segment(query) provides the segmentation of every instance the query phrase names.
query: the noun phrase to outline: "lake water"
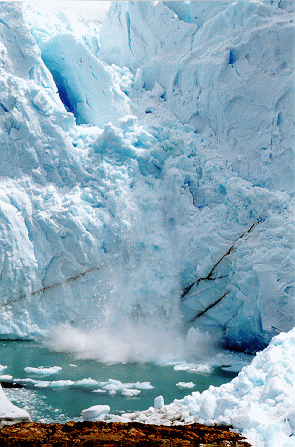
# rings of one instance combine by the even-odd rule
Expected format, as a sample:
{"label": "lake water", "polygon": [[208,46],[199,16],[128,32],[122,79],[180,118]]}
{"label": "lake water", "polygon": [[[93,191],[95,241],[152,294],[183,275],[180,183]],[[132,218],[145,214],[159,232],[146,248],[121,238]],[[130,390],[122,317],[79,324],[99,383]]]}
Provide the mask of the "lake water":
{"label": "lake water", "polygon": [[[193,368],[183,369],[183,366],[167,365],[163,366],[150,363],[103,364],[93,360],[80,360],[69,354],[53,352],[35,342],[15,341],[0,341],[0,364],[8,367],[0,371],[0,381],[8,398],[16,405],[27,410],[31,416],[33,420],[41,422],[65,422],[69,420],[81,420],[81,414],[82,410],[94,405],[109,405],[111,409],[110,413],[115,414],[146,409],[153,405],[155,397],[162,395],[166,404],[171,403],[175,398],[180,399],[194,391],[203,391],[211,385],[218,386],[231,380],[237,373],[226,371],[219,367],[215,367],[210,370],[200,372]],[[47,375],[41,374],[44,370],[24,370],[27,368],[54,367],[55,365],[61,368],[53,374]],[[186,388],[180,387],[193,382],[194,387]],[[14,383],[22,388],[9,388]],[[138,395],[130,396],[133,392]],[[123,385],[120,390],[120,381]]]}

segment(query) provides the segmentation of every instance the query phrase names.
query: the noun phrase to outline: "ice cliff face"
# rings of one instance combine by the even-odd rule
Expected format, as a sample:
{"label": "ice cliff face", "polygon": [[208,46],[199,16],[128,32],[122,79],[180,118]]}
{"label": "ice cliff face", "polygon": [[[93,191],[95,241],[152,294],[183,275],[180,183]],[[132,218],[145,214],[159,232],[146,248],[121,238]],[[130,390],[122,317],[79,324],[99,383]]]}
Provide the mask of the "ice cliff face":
{"label": "ice cliff face", "polygon": [[[151,2],[115,2],[101,31],[101,46],[99,54],[109,63],[113,63],[141,70],[145,89],[152,89],[157,81],[164,89],[162,96],[181,122],[191,124],[195,132],[201,133],[209,127],[223,144],[223,156],[229,158],[236,172],[241,176],[256,185],[275,190],[294,188],[292,170],[294,131],[293,123],[294,85],[289,81],[293,70],[294,54],[294,28],[283,4],[270,6],[269,2],[193,2],[189,4],[168,1],[159,3],[155,9]],[[185,16],[184,7],[188,10]]]}
{"label": "ice cliff face", "polygon": [[0,124],[1,138],[0,240],[1,302],[0,331],[2,337],[25,337],[51,333],[53,327],[66,322],[83,329],[125,334],[128,326],[148,327],[185,326],[208,330],[232,347],[255,350],[265,345],[275,333],[289,330],[294,324],[293,244],[294,226],[292,217],[294,116],[293,112],[293,89],[294,9],[289,2],[240,2],[158,2],[114,2],[100,31],[90,30],[62,15],[53,19],[11,2],[0,4],[1,54]]}

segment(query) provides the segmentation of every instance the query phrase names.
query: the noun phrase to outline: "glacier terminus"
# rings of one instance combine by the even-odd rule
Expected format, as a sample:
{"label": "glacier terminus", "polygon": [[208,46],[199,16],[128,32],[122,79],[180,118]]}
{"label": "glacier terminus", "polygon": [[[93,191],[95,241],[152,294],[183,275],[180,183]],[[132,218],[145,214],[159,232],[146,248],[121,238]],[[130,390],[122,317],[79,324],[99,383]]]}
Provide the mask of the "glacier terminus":
{"label": "glacier terminus", "polygon": [[[294,225],[294,2],[286,0],[214,1],[111,1],[103,20],[82,19],[63,10],[54,14],[40,2],[0,2],[0,336],[2,340],[40,340],[52,348],[105,362],[199,360],[215,349],[227,349],[254,354],[260,351],[254,359],[232,382],[174,403],[169,411],[182,414],[183,421],[228,422],[245,434],[253,445],[271,447],[295,445],[294,385],[295,381]],[[152,411],[126,416],[126,420],[170,422],[164,405]],[[267,427],[276,419],[277,428],[270,432]],[[0,394],[0,405],[9,406]]]}

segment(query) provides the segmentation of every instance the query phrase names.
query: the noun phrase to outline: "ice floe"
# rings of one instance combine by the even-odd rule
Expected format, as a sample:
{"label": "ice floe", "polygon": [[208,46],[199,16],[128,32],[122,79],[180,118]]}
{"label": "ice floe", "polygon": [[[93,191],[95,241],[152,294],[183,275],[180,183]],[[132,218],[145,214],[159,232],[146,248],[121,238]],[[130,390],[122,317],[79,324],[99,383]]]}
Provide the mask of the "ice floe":
{"label": "ice floe", "polygon": [[62,368],[58,366],[48,367],[41,366],[39,367],[25,367],[25,372],[28,374],[40,375],[44,376],[49,375],[56,374],[62,370]]}

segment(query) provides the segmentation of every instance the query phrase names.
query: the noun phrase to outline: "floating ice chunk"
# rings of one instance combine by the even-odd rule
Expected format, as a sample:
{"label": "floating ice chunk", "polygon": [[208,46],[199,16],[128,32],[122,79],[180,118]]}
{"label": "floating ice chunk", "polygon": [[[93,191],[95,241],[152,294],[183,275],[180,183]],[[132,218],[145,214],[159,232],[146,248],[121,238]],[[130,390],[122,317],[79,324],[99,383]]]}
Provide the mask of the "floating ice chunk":
{"label": "floating ice chunk", "polygon": [[162,395],[159,396],[154,399],[154,409],[159,409],[164,407],[164,399]]}
{"label": "floating ice chunk", "polygon": [[121,395],[128,397],[133,397],[139,395],[141,391],[139,390],[133,389],[129,389],[123,388],[121,392]]}
{"label": "floating ice chunk", "polygon": [[107,391],[120,391],[122,390],[124,385],[120,381],[112,379],[109,379],[106,385],[103,386],[103,389]]}
{"label": "floating ice chunk", "polygon": [[212,366],[208,364],[190,364],[183,362],[185,363],[177,364],[172,368],[176,371],[183,371],[201,373],[211,373],[212,371]]}
{"label": "floating ice chunk", "polygon": [[15,406],[9,401],[0,384],[0,425],[11,424],[18,422],[22,422],[31,421],[30,414],[29,416],[28,412]]}
{"label": "floating ice chunk", "polygon": [[71,386],[75,384],[75,382],[71,380],[60,380],[58,381],[40,381],[36,383],[35,384],[34,386],[38,388],[45,388],[50,387],[55,388]]}
{"label": "floating ice chunk", "polygon": [[82,411],[82,415],[83,421],[103,421],[110,410],[110,407],[107,405],[97,405],[88,408]]}
{"label": "floating ice chunk", "polygon": [[91,378],[85,378],[80,380],[79,380],[74,383],[78,386],[99,386],[100,384],[101,383]]}
{"label": "floating ice chunk", "polygon": [[96,384],[103,388],[94,390],[94,392],[100,393],[104,393],[108,391],[111,396],[117,393],[120,393],[125,396],[135,396],[139,394],[143,389],[147,390],[150,389],[154,389],[150,382],[123,383],[118,380],[110,379],[106,382],[96,382]]}
{"label": "floating ice chunk", "polygon": [[0,372],[1,374],[3,370],[7,368],[7,366],[0,365]]}
{"label": "floating ice chunk", "polygon": [[173,367],[174,370],[177,371],[189,371],[191,367],[187,364],[185,363],[181,364],[178,364]]}
{"label": "floating ice chunk", "polygon": [[195,384],[192,382],[179,382],[175,385],[178,386],[180,388],[191,388],[195,387]]}
{"label": "floating ice chunk", "polygon": [[51,367],[47,367],[41,366],[36,368],[34,367],[27,367],[26,366],[25,371],[27,374],[46,375],[50,375],[55,374],[62,370],[62,368],[58,366]]}
{"label": "floating ice chunk", "polygon": [[50,383],[50,387],[56,387],[56,388],[60,387],[64,387],[71,386],[75,384],[75,382],[71,380],[61,380],[57,381],[53,381]]}
{"label": "floating ice chunk", "polygon": [[199,364],[201,365],[197,365],[194,367],[190,368],[188,372],[189,372],[196,373],[194,372],[201,373],[211,373],[212,371],[212,366],[211,366],[207,364]]}
{"label": "floating ice chunk", "polygon": [[38,388],[45,388],[49,387],[51,382],[49,381],[39,381],[35,383],[34,386]]}
{"label": "floating ice chunk", "polygon": [[13,376],[11,375],[0,375],[0,382],[3,381],[9,381],[13,379]]}
{"label": "floating ice chunk", "polygon": [[151,384],[150,382],[136,382],[135,384],[134,382],[134,387],[138,389],[144,389],[149,390],[147,389],[152,389],[154,388]]}

